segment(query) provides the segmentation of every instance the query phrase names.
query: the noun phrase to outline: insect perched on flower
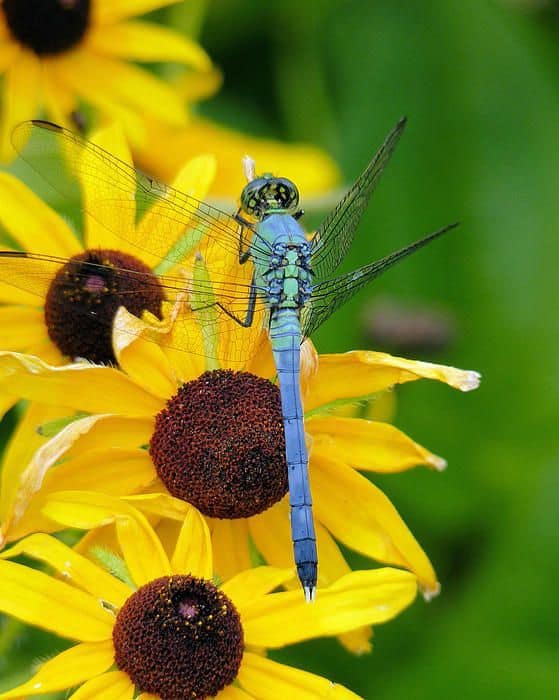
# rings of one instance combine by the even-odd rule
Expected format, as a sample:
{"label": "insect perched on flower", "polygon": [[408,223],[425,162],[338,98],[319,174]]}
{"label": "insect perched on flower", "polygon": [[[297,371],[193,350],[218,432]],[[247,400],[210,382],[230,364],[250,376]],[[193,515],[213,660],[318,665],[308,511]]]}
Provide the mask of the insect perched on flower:
{"label": "insect perched on flower", "polygon": [[[299,577],[308,601],[313,599],[317,578],[317,555],[299,383],[300,343],[357,291],[390,267],[453,227],[449,225],[399,251],[345,275],[332,276],[349,249],[359,221],[404,128],[406,120],[400,120],[360,177],[309,241],[297,220],[301,215],[298,190],[292,181],[267,174],[259,178],[247,167],[248,183],[241,194],[241,210],[233,217],[137,173],[95,145],[86,142],[68,131],[47,122],[29,122],[16,129],[14,141],[21,151],[32,135],[31,147],[22,154],[57,188],[64,191],[64,179],[52,170],[52,157],[62,154],[61,168],[66,167],[72,175],[93,182],[92,196],[86,203],[87,211],[110,230],[115,230],[115,215],[129,224],[116,226],[119,234],[130,238],[134,245],[148,247],[127,229],[138,211],[157,215],[161,223],[149,239],[149,254],[156,259],[159,274],[177,270],[177,264],[190,255],[193,262],[189,279],[168,275],[159,279],[170,297],[188,294],[188,311],[199,317],[202,326],[198,345],[190,339],[190,351],[238,366],[245,364],[253,346],[254,335],[267,326],[280,388],[291,513],[292,540]],[[10,256],[4,256],[3,267],[8,270],[12,282],[29,290],[31,277],[24,275],[32,260],[25,259],[19,267],[10,267]],[[232,320],[252,332],[234,334],[236,345],[231,347],[231,335],[222,329]],[[107,190],[122,192],[117,197],[107,198]],[[142,273],[134,270],[133,277],[141,285]],[[145,281],[146,288],[151,289],[153,282]]]}
{"label": "insect perched on flower", "polygon": [[[266,658],[265,651],[316,637],[347,633],[363,625],[386,622],[412,603],[416,593],[415,576],[393,568],[351,573],[321,591],[315,606],[306,606],[298,591],[273,593],[275,589],[293,578],[294,570],[265,567],[252,568],[220,583],[213,578],[212,551],[207,526],[195,509],[175,499],[156,496],[158,507],[182,511],[182,524],[168,556],[146,517],[124,501],[87,492],[54,493],[45,506],[46,513],[66,526],[89,529],[114,523],[118,550],[97,552],[98,565],[47,534],[31,535],[0,555],[0,608],[2,612],[76,642],[74,646],[45,662],[30,680],[0,695],[1,699],[31,696],[81,686],[71,697],[117,697],[132,700],[138,688],[141,700],[214,697],[225,700],[291,696],[358,700],[358,696],[339,684]],[[55,577],[9,560],[22,553],[54,568]],[[106,560],[117,575],[111,574],[100,564]]]}

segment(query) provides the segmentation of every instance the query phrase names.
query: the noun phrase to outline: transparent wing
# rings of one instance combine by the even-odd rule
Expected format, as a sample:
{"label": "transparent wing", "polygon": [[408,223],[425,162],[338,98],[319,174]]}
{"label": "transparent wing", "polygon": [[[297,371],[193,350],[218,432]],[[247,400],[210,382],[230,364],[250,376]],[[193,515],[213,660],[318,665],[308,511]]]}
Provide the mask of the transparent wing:
{"label": "transparent wing", "polygon": [[[197,259],[187,275],[163,275],[156,278],[151,274],[88,262],[85,266],[74,265],[68,285],[68,292],[84,287],[92,275],[109,273],[118,276],[118,291],[103,290],[99,295],[104,305],[116,308],[121,305],[128,308],[127,301],[133,295],[147,291],[155,285],[161,286],[165,297],[164,310],[167,320],[172,316],[174,323],[166,329],[164,320],[162,324],[152,317],[154,333],[143,335],[144,339],[178,351],[205,357],[209,367],[214,360],[219,365],[241,368],[255,351],[267,318],[267,311],[258,294],[251,296],[251,280],[247,277],[245,283],[223,281],[217,282],[212,279],[202,260]],[[0,250],[0,280],[36,296],[38,306],[43,304],[53,280],[68,260],[54,256]],[[135,334],[136,330],[123,320],[121,325],[111,317],[104,318],[96,305],[74,304],[71,310],[74,327],[79,318],[92,317],[105,333],[115,327],[122,332]],[[253,321],[250,328],[244,328],[238,323],[246,318],[251,302]]]}
{"label": "transparent wing", "polygon": [[311,242],[312,248],[312,259],[313,269],[317,279],[324,279],[332,274],[347,254],[351,246],[355,231],[379,180],[398,142],[405,127],[406,119],[402,118],[390,133],[365,170],[317,230]]}
{"label": "transparent wing", "polygon": [[446,232],[456,227],[457,223],[444,227],[417,241],[381,259],[364,266],[354,271],[319,283],[314,286],[311,298],[303,311],[302,324],[303,336],[308,337],[335,311],[345,303],[367,284],[397,263],[437,238]]}

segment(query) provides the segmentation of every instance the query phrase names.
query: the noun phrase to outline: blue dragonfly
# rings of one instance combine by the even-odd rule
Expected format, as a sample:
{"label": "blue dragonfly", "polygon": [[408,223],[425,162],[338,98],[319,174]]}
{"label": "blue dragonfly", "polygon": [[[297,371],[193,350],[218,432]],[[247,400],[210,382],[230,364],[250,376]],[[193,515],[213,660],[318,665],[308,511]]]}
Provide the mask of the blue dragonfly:
{"label": "blue dragonfly", "polygon": [[[188,350],[243,367],[253,339],[249,329],[267,329],[278,377],[282,408],[289,490],[291,527],[296,569],[307,600],[314,600],[318,565],[299,379],[301,344],[333,313],[373,279],[455,226],[448,225],[401,249],[349,273],[335,274],[350,249],[359,221],[402,134],[407,120],[403,119],[396,124],[368,165],[312,236],[307,235],[299,223],[302,214],[297,187],[291,180],[266,174],[256,178],[250,164],[246,167],[248,183],[242,192],[238,211],[231,215],[138,172],[98,146],[61,127],[44,121],[25,122],[15,129],[13,139],[16,149],[54,188],[68,198],[76,195],[76,182],[87,180],[89,194],[83,204],[85,211],[115,235],[152,256],[158,277],[168,301],[175,301],[187,288],[191,313],[197,314],[204,327],[198,347],[194,340]],[[50,280],[66,261],[44,254],[0,252],[1,280],[43,296]],[[228,345],[226,354],[219,336],[226,322],[246,327],[246,337],[236,332],[236,346]],[[186,277],[176,272],[185,260],[203,261],[205,273]],[[154,229],[147,237],[139,236],[132,223],[150,216]],[[142,284],[143,273],[134,271],[134,294]],[[145,275],[146,287],[154,283]],[[87,273],[91,281],[91,262]]]}

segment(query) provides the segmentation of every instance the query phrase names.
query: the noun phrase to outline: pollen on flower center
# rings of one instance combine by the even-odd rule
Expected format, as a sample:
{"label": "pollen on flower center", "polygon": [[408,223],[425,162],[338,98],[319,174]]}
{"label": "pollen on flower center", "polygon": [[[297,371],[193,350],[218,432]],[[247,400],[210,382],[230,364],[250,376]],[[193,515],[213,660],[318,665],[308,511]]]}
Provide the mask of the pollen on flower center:
{"label": "pollen on flower center", "polygon": [[63,52],[70,49],[79,43],[87,31],[90,15],[90,0],[4,0],[1,4],[10,31],[15,40],[26,46],[39,55],[51,55]]}
{"label": "pollen on flower center", "polygon": [[209,581],[185,575],[161,577],[143,586],[129,597],[119,612],[113,630],[115,661],[119,669],[127,673],[133,682],[141,691],[155,694],[165,700],[175,700],[179,698],[205,698],[213,696],[233,681],[237,674],[244,650],[243,633],[239,615],[231,600]]}
{"label": "pollen on flower center", "polygon": [[194,505],[207,516],[230,519],[248,517],[264,511],[283,497],[288,489],[285,446],[279,389],[269,381],[245,372],[235,372],[228,370],[217,370],[205,373],[195,380],[183,385],[156,418],[155,430],[150,442],[150,453],[159,476],[173,495]]}
{"label": "pollen on flower center", "polygon": [[130,313],[140,316],[145,309],[160,318],[163,293],[160,283],[148,266],[132,256],[113,250],[90,250],[73,257],[59,270],[50,285],[45,302],[45,319],[49,336],[63,354],[72,358],[83,357],[93,362],[107,364],[116,362],[112,346],[112,323],[119,306],[125,306]]}

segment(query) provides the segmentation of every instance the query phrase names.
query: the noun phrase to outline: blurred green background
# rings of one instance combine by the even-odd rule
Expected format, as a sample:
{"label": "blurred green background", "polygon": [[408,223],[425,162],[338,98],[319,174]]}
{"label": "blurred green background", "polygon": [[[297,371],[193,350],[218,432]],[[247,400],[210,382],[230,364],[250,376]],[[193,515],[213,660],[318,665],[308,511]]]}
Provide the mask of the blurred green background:
{"label": "blurred green background", "polygon": [[[444,588],[440,597],[428,605],[421,601],[393,622],[376,630],[374,654],[352,658],[333,640],[305,643],[273,655],[346,684],[367,699],[499,698],[559,698],[558,574],[559,570],[558,348],[557,269],[559,262],[559,15],[553,2],[424,0],[420,3],[396,3],[392,0],[316,0],[257,3],[246,0],[215,0],[207,4],[200,28],[201,42],[224,72],[225,84],[219,95],[201,107],[202,112],[249,133],[312,142],[336,157],[347,181],[353,181],[400,115],[410,117],[406,133],[364,219],[346,267],[354,267],[393,250],[446,223],[459,220],[461,227],[383,277],[333,317],[315,338],[320,351],[340,351],[358,347],[394,350],[421,359],[479,370],[485,378],[479,391],[464,395],[436,383],[417,382],[399,389],[395,424],[450,463],[444,474],[421,469],[374,480],[386,491],[432,559]],[[371,338],[362,315],[381,298],[443,314],[432,322],[443,338],[435,349],[419,341],[392,347],[381,337]],[[7,678],[49,648],[41,635],[29,634],[17,643],[16,652],[0,660],[0,676]],[[191,16],[177,8],[157,15],[161,20],[198,22],[193,4]],[[8,626],[0,643],[2,654],[10,647]]]}

